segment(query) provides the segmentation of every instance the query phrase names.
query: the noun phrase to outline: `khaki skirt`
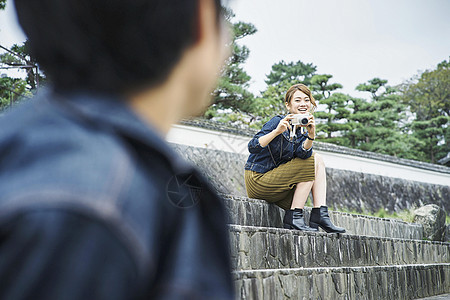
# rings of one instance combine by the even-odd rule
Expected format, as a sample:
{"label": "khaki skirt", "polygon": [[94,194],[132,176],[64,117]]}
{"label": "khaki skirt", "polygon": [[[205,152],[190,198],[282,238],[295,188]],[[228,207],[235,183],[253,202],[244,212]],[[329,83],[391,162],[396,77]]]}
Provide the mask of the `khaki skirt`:
{"label": "khaki skirt", "polygon": [[293,197],[297,183],[312,181],[315,179],[315,174],[314,153],[310,158],[306,159],[295,158],[290,161],[279,166],[265,173],[259,173],[249,170],[245,170],[245,181],[248,197],[258,199],[262,199],[275,204],[284,209],[290,209]]}

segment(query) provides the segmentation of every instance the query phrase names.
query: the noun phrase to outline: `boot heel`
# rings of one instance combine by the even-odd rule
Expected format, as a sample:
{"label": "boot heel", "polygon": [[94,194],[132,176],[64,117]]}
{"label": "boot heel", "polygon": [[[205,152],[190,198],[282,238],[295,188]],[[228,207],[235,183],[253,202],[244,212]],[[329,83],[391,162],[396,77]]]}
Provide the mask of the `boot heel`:
{"label": "boot heel", "polygon": [[319,224],[318,224],[314,222],[310,221],[309,226],[310,227],[318,230]]}
{"label": "boot heel", "polygon": [[294,227],[288,224],[285,224],[282,226],[286,229],[294,229]]}

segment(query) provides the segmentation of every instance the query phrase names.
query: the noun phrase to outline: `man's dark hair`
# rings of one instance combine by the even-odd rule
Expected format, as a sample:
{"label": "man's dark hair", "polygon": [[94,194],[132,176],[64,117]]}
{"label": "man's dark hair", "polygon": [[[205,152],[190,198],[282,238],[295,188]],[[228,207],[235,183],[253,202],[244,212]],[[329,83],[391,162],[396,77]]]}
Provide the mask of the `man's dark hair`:
{"label": "man's dark hair", "polygon": [[[111,93],[123,93],[157,84],[163,82],[180,58],[183,51],[197,39],[197,24],[198,0],[71,0],[14,0],[19,21],[30,42],[31,52],[58,90],[69,91],[80,89]],[[215,0],[218,21],[221,8],[220,0]]]}

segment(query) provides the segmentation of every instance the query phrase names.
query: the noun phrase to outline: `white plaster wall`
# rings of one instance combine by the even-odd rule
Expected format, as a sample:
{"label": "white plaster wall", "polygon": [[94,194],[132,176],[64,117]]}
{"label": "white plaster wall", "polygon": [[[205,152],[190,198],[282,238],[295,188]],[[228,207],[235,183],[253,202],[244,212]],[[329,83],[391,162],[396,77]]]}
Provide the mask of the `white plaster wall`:
{"label": "white plaster wall", "polygon": [[[443,173],[416,168],[377,160],[331,152],[323,151],[316,151],[321,154],[327,167],[338,169],[354,171],[403,179],[443,185],[450,185],[450,174]],[[191,126],[179,125],[174,125],[167,136],[167,141],[169,142],[198,147],[220,150],[248,155],[247,144],[250,138],[248,137]]]}
{"label": "white plaster wall", "polygon": [[221,132],[197,127],[181,125],[174,125],[167,135],[166,140],[170,142],[192,146],[214,149],[249,155],[247,147],[250,138],[248,137],[238,135],[234,135],[230,133]]}

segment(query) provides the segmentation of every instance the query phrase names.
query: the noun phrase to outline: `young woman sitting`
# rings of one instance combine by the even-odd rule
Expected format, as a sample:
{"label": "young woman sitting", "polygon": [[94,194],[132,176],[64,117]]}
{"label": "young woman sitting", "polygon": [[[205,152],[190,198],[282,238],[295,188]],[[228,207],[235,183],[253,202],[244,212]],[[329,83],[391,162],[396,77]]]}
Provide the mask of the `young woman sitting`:
{"label": "young woman sitting", "polygon": [[[308,87],[303,84],[296,84],[289,88],[285,97],[285,104],[289,114],[282,116],[276,116],[266,123],[263,127],[252,139],[248,145],[250,154],[245,167],[245,180],[248,197],[262,199],[275,204],[286,210],[283,222],[284,228],[308,231],[318,231],[318,226],[329,233],[344,233],[346,229],[335,226],[330,220],[326,203],[326,175],[324,162],[320,155],[312,151],[316,133],[316,125],[312,113],[316,107],[316,103]],[[305,224],[303,209],[308,196],[312,192],[314,206],[311,211],[309,226]],[[291,125],[298,123],[298,114],[301,114],[305,124],[297,126]]]}

